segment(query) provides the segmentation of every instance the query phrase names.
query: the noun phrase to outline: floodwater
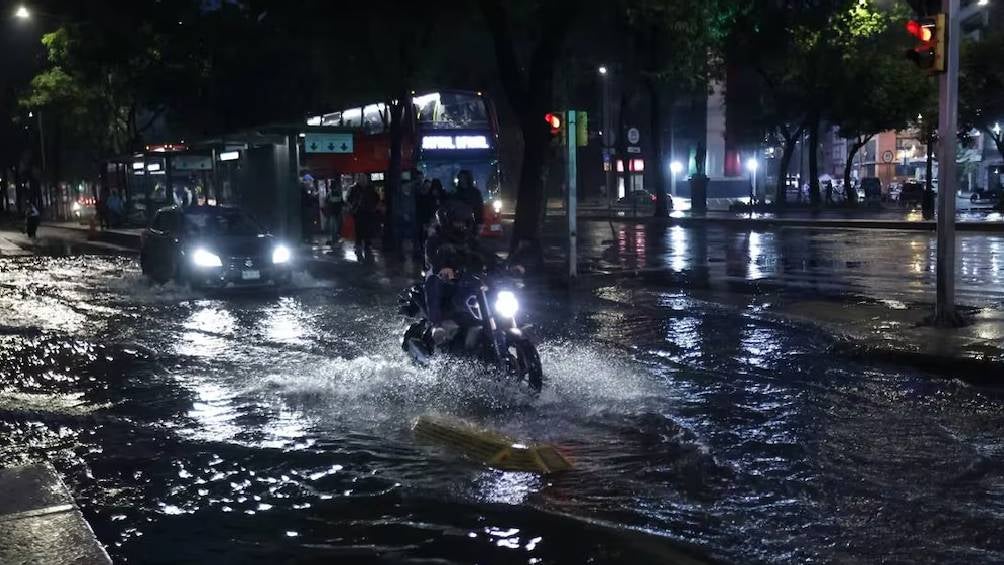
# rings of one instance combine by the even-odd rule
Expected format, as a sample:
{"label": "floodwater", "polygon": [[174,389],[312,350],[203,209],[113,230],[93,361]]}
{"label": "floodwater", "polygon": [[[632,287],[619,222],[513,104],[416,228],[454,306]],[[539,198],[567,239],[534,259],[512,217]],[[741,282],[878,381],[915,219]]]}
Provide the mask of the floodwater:
{"label": "floodwater", "polygon": [[[299,276],[293,290],[279,294],[205,295],[185,289],[150,287],[127,256],[0,258],[0,466],[47,458],[63,473],[98,537],[118,563],[587,563],[667,562],[670,547],[728,562],[999,562],[1004,560],[1004,399],[1001,394],[891,366],[866,364],[829,353],[825,334],[774,320],[754,294],[733,307],[709,303],[671,286],[612,283],[571,295],[548,289],[526,290],[524,311],[535,326],[549,383],[538,399],[515,393],[460,363],[417,369],[405,359],[397,343],[405,323],[395,312],[399,280],[356,272],[325,281]],[[554,476],[492,470],[414,438],[410,426],[422,413],[457,417],[528,440],[556,443],[575,463],[574,471]]]}

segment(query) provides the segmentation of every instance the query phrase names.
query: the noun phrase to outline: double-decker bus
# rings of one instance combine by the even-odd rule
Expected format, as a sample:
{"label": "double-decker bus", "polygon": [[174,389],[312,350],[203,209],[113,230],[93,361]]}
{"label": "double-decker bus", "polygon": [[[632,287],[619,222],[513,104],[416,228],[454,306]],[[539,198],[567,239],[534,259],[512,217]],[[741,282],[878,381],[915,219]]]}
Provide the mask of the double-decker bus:
{"label": "double-decker bus", "polygon": [[[453,191],[459,170],[469,170],[485,201],[483,235],[502,236],[501,205],[499,199],[500,172],[498,156],[498,123],[493,103],[480,92],[452,90],[412,96],[413,111],[407,113],[402,150],[402,169],[405,183],[410,177],[410,170],[415,169],[422,171],[426,179],[439,179],[447,191]],[[312,117],[307,120],[308,131],[352,132],[353,146],[351,153],[304,153],[304,165],[315,178],[326,178],[333,188],[343,188],[351,182],[351,175],[366,172],[379,187],[383,185],[383,175],[389,167],[390,153],[389,125],[385,104],[377,103]]]}

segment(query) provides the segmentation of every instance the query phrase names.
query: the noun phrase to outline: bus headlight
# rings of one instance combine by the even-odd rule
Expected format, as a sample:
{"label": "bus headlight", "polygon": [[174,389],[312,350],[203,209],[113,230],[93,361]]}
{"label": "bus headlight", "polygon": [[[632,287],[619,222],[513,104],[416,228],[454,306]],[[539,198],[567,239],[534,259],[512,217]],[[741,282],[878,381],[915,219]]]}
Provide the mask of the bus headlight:
{"label": "bus headlight", "polygon": [[513,318],[517,312],[519,307],[516,297],[511,291],[500,291],[497,296],[495,307],[497,313],[504,318]]}
{"label": "bus headlight", "polygon": [[288,247],[281,245],[277,245],[274,249],[272,255],[272,260],[273,264],[281,264],[288,263],[291,258],[291,253]]}
{"label": "bus headlight", "polygon": [[500,199],[495,199],[492,204],[493,209],[496,214],[500,214],[502,210],[502,203]]}
{"label": "bus headlight", "polygon": [[222,267],[222,262],[219,256],[212,253],[204,249],[201,248],[196,250],[192,255],[192,260],[195,265],[199,267],[206,268]]}

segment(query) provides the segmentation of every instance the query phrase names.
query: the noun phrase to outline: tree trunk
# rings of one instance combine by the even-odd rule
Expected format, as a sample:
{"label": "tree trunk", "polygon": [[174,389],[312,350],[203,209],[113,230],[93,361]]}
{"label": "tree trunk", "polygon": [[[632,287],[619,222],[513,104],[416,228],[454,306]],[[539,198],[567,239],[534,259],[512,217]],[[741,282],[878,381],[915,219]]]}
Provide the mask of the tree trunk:
{"label": "tree trunk", "polygon": [[857,195],[856,191],[851,184],[851,172],[854,158],[860,150],[871,138],[870,136],[863,140],[858,139],[853,143],[846,159],[843,177],[845,194],[845,199],[850,206],[855,206],[857,202]]}
{"label": "tree trunk", "polygon": [[528,246],[536,252],[540,251],[540,239],[545,201],[542,180],[542,176],[550,141],[549,128],[538,111],[532,111],[527,115],[522,116],[520,120],[524,134],[524,146],[522,163],[511,246],[513,251],[523,246]]}
{"label": "tree trunk", "polygon": [[780,207],[784,207],[786,204],[787,180],[788,172],[793,155],[795,146],[803,131],[800,127],[794,134],[788,135],[787,130],[783,133],[784,141],[782,149],[782,153],[776,189],[775,203]]}
{"label": "tree trunk", "polygon": [[814,207],[818,207],[821,203],[821,199],[818,169],[819,122],[820,121],[818,113],[811,118],[809,125],[809,141],[808,146],[809,165],[810,199],[811,203]]}
{"label": "tree trunk", "polygon": [[548,23],[547,28],[532,46],[529,64],[521,65],[516,53],[516,41],[512,34],[509,3],[498,0],[481,0],[479,4],[492,37],[500,81],[507,96],[518,117],[524,140],[523,161],[517,197],[513,235],[510,248],[513,252],[528,250],[539,258],[543,256],[540,241],[544,213],[544,194],[541,175],[550,139],[549,129],[544,118],[553,101],[553,77],[560,48],[577,13],[576,4],[569,0],[540,3],[535,19]]}
{"label": "tree trunk", "polygon": [[658,82],[652,78],[646,78],[645,84],[650,103],[650,122],[649,133],[651,140],[652,155],[649,160],[650,166],[646,168],[645,176],[648,180],[648,188],[654,192],[656,199],[654,216],[658,218],[668,217],[668,200],[667,196],[663,162],[663,138],[662,134],[663,118],[662,100]]}

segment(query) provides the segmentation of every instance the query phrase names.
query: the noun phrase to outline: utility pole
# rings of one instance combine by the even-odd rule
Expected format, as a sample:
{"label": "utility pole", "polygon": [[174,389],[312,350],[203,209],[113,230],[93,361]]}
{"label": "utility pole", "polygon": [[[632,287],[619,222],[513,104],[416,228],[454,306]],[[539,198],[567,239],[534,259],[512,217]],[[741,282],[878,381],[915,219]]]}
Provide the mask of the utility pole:
{"label": "utility pole", "polygon": [[958,88],[960,37],[960,0],[941,0],[942,11],[946,17],[946,27],[945,34],[948,45],[945,72],[939,75],[939,182],[937,216],[937,242],[936,297],[934,324],[938,327],[957,327],[963,323],[955,308],[955,265],[956,243],[955,233],[956,181],[956,138],[958,127]]}
{"label": "utility pole", "polygon": [[576,138],[577,126],[577,120],[576,111],[570,109],[567,113],[566,131],[567,135],[567,172],[566,176],[567,188],[567,210],[569,245],[569,279],[574,280],[577,276],[577,168],[577,142]]}

